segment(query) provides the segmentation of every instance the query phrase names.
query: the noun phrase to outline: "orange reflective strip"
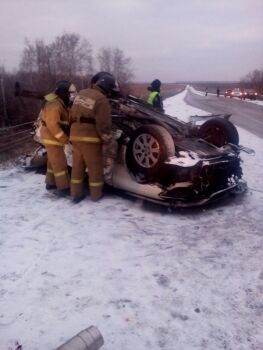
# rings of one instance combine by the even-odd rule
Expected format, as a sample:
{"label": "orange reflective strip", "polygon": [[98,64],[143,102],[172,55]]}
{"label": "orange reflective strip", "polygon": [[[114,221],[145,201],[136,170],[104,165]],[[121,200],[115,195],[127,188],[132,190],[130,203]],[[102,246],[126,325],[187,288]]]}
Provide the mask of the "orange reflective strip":
{"label": "orange reflective strip", "polygon": [[63,146],[63,143],[56,141],[48,139],[41,139],[42,143],[46,145],[50,145]]}
{"label": "orange reflective strip", "polygon": [[96,137],[88,137],[74,136],[70,136],[70,141],[84,142],[91,143],[101,143],[101,139],[100,139]]}
{"label": "orange reflective strip", "polygon": [[104,183],[102,182],[89,182],[89,186],[94,187],[98,187],[103,186]]}
{"label": "orange reflective strip", "polygon": [[74,184],[79,184],[83,182],[83,180],[81,179],[71,179],[71,183]]}
{"label": "orange reflective strip", "polygon": [[53,174],[54,173],[52,169],[47,168],[47,173],[49,173]]}
{"label": "orange reflective strip", "polygon": [[67,172],[65,171],[60,171],[62,172],[58,172],[54,173],[54,176],[57,177],[63,176],[67,174]]}

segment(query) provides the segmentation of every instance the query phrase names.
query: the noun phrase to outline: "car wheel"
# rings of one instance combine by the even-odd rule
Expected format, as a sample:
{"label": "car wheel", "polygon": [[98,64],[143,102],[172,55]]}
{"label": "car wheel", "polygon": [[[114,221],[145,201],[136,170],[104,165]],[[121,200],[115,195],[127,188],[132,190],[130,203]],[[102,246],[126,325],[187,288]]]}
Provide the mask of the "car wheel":
{"label": "car wheel", "polygon": [[174,142],[171,135],[164,127],[156,125],[145,125],[147,126],[142,126],[135,130],[131,137],[127,146],[126,159],[126,163],[130,171],[141,178],[141,179],[146,181],[153,180],[155,175],[160,171],[161,164],[170,157],[175,155],[175,149]]}
{"label": "car wheel", "polygon": [[199,137],[216,146],[221,147],[228,143],[231,143],[237,145],[239,144],[239,137],[238,132],[235,126],[229,121],[225,119],[219,118],[213,118],[204,123],[200,128],[198,134]]}

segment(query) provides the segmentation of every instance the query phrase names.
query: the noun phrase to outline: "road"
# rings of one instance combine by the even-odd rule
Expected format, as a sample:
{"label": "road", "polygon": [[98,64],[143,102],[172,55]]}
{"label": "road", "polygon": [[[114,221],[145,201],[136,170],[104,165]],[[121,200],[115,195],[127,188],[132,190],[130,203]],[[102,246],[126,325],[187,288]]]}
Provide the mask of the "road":
{"label": "road", "polygon": [[203,96],[199,94],[194,93],[191,89],[188,89],[188,92],[185,98],[185,102],[188,104],[215,114],[222,113],[232,114],[231,119],[233,123],[258,136],[263,138],[263,106],[258,105],[250,102],[236,99],[225,98],[221,96],[219,98],[214,95]]}

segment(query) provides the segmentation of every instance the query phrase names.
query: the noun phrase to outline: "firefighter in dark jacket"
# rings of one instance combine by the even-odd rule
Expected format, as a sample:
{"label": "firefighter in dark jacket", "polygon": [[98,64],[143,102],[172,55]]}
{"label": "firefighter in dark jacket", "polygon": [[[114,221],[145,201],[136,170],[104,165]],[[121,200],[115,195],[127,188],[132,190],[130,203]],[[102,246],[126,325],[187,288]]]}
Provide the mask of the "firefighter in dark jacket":
{"label": "firefighter in dark jacket", "polygon": [[68,132],[69,130],[69,114],[68,107],[72,98],[76,93],[76,89],[74,85],[67,81],[58,81],[56,85],[55,93],[50,94],[45,97],[46,102],[41,112],[41,121],[42,125],[40,131],[40,135],[42,142],[45,146],[47,153],[46,190],[57,189],[57,193],[60,197],[69,194],[70,184],[66,159],[63,146],[69,142]]}
{"label": "firefighter in dark jacket", "polygon": [[154,79],[151,84],[148,88],[148,89],[150,92],[149,96],[148,97],[147,102],[153,106],[153,107],[159,111],[164,112],[163,103],[162,98],[160,94],[161,82],[159,79]]}
{"label": "firefighter in dark jacket", "polygon": [[103,145],[107,144],[111,141],[112,135],[111,129],[112,125],[111,108],[109,101],[107,97],[116,87],[116,82],[113,76],[106,72],[103,72],[93,77],[91,87],[80,91],[74,101],[71,111],[71,119],[72,123],[70,131],[70,140],[73,146],[73,164],[71,176],[71,192],[72,200],[77,203],[84,197],[83,192],[83,182],[86,168],[88,169],[90,198],[94,201],[99,200],[102,196],[102,192],[104,183],[103,170]]}

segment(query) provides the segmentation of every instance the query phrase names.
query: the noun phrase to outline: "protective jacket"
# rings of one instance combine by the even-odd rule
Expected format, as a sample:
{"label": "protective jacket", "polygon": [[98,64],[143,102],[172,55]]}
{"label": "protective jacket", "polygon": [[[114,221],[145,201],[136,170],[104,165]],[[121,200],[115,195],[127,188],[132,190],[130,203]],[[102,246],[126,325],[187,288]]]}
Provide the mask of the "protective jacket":
{"label": "protective jacket", "polygon": [[41,112],[41,121],[42,125],[40,131],[41,142],[45,145],[48,159],[47,163],[46,184],[51,186],[55,185],[60,190],[68,189],[70,184],[67,169],[67,164],[63,146],[67,143],[69,139],[64,130],[69,127],[69,115],[68,110],[63,101],[56,95],[52,93],[52,97],[51,95],[46,96],[46,103]]}
{"label": "protective jacket", "polygon": [[53,99],[47,101],[44,107],[41,115],[42,123],[43,127],[41,128],[42,132],[41,131],[42,139],[42,143],[46,145],[55,145],[62,146],[67,143],[69,139],[65,132],[68,127],[69,129],[69,113],[67,108],[64,103],[57,95],[53,94]]}
{"label": "protective jacket", "polygon": [[159,92],[157,91],[151,91],[148,97],[147,102],[153,106],[155,108],[161,111],[164,111],[163,106],[162,97],[161,97]]}
{"label": "protective jacket", "polygon": [[102,144],[110,141],[112,137],[111,130],[112,123],[111,112],[111,108],[107,98],[99,87],[95,86],[79,92],[74,101],[71,111],[71,119],[70,140],[73,146],[73,163],[71,183],[71,193],[73,200],[82,197],[83,185],[83,180],[85,173],[85,169],[88,167],[90,193],[91,199],[96,200],[101,197],[104,180],[103,177],[103,165]]}

